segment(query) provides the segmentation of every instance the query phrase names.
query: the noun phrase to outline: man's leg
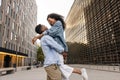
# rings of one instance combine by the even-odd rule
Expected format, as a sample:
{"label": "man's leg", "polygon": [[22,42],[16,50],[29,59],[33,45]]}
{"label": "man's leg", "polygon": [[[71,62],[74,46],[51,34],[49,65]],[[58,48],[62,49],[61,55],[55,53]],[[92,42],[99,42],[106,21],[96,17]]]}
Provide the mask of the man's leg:
{"label": "man's leg", "polygon": [[47,80],[62,80],[61,76],[61,72],[58,66],[56,65],[50,65],[52,66],[45,67],[45,71],[46,69],[47,75],[48,75]]}

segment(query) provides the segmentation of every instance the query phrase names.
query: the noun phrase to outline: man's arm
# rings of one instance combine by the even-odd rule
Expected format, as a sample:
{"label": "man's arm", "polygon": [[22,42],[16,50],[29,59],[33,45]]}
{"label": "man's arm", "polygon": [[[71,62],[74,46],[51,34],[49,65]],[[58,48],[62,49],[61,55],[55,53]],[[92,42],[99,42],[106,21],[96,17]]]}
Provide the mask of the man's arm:
{"label": "man's arm", "polygon": [[62,23],[59,21],[57,21],[54,25],[54,26],[47,30],[43,32],[44,33],[37,35],[39,36],[35,36],[32,40],[33,45],[34,43],[37,39],[41,39],[44,35],[50,35],[52,37],[56,37],[59,32],[61,32],[62,27]]}
{"label": "man's arm", "polygon": [[32,37],[32,43],[34,44],[35,43],[37,39],[39,39],[43,36],[45,36],[43,34],[39,34],[39,35],[34,37],[33,39]]}
{"label": "man's arm", "polygon": [[48,46],[52,48],[59,53],[62,53],[60,54],[64,53],[64,48],[55,41],[52,37],[48,36],[46,36],[44,42],[45,40],[45,42]]}

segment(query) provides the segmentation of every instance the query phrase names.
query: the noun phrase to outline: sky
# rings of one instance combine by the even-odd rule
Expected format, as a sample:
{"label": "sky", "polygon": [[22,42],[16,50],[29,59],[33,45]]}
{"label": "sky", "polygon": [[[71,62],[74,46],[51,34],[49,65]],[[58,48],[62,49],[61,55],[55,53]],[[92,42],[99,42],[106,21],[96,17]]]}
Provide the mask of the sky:
{"label": "sky", "polygon": [[49,29],[50,27],[50,26],[47,21],[47,19],[46,19],[48,14],[52,13],[56,13],[60,14],[64,16],[64,18],[66,18],[68,13],[69,13],[69,11],[74,1],[75,0],[36,0],[38,10],[37,17],[37,24],[41,24],[39,23],[46,25]]}

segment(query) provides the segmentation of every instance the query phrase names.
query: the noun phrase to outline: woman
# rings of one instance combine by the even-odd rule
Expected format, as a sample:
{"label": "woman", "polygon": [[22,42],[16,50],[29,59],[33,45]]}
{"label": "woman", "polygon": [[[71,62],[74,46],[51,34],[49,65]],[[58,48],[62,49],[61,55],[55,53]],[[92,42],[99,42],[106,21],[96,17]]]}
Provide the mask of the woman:
{"label": "woman", "polygon": [[87,77],[86,69],[84,69],[84,68],[80,70],[80,69],[73,68],[68,66],[64,64],[64,61],[63,56],[65,58],[67,56],[68,48],[65,41],[64,36],[64,31],[66,26],[64,21],[63,16],[62,16],[58,14],[52,13],[53,14],[49,14],[47,18],[47,19],[49,23],[52,27],[44,32],[38,36],[33,38],[33,43],[38,39],[42,38],[41,37],[45,35],[49,35],[53,37],[55,41],[59,44],[64,48],[64,52],[63,55],[59,54],[60,61],[61,65],[60,64],[60,69],[63,75],[63,80],[69,80],[69,78],[72,73],[76,73],[82,75],[83,79],[84,80],[88,80],[88,75]]}

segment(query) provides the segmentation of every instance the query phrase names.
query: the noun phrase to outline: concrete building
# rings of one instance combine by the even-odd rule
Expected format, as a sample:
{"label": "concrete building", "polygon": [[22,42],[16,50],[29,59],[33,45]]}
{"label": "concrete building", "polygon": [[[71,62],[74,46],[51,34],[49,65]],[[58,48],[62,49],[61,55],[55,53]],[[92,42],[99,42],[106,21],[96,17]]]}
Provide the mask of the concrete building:
{"label": "concrete building", "polygon": [[36,50],[35,46],[32,45],[31,40],[34,35],[35,35],[34,28],[36,26],[37,22],[37,8],[36,1],[34,0],[0,0],[0,68],[8,67],[12,67],[17,64],[17,66],[27,66],[31,64],[35,60],[36,54]]}
{"label": "concrete building", "polygon": [[[116,65],[120,64],[120,25],[120,1],[118,0],[75,0],[67,17],[66,21],[67,25],[66,34],[67,42],[69,42],[69,46],[70,46],[70,50],[75,49],[70,45],[75,43],[79,44],[79,46],[75,46],[77,49],[77,51],[72,51],[78,53],[72,53],[70,52],[69,60],[68,61],[73,63],[92,64],[101,64],[112,65]],[[74,54],[77,55],[77,58],[75,58]],[[80,49],[79,47],[83,47]]]}

